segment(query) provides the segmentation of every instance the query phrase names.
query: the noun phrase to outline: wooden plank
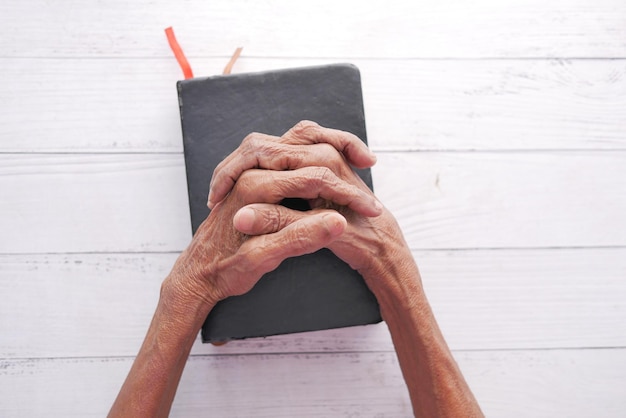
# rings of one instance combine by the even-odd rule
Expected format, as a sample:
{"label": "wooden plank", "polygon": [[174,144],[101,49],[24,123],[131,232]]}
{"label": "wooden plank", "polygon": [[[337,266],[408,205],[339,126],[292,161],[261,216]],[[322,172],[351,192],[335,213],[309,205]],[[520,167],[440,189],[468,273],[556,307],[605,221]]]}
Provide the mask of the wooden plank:
{"label": "wooden plank", "polygon": [[[26,154],[0,156],[0,295],[0,416],[103,416],[117,392],[144,333],[158,295],[158,285],[190,238],[174,81],[181,74],[164,39],[162,28],[173,25],[198,75],[219,73],[237,45],[246,47],[235,72],[352,60],[362,67],[371,144],[381,153],[374,175],[378,194],[399,218],[419,262],[428,294],[447,339],[455,349],[488,350],[455,353],[488,416],[624,416],[625,404],[626,349],[576,349],[580,347],[624,347],[626,313],[624,197],[626,4],[621,0],[555,2],[478,0],[469,7],[454,0],[424,3],[391,0],[382,8],[377,3],[323,0],[310,8],[285,0],[169,3],[154,1],[67,4],[38,0],[0,3],[0,97],[4,107],[0,123],[0,151]],[[408,401],[385,327],[381,325],[233,343],[220,347],[195,345],[172,416],[206,416],[208,410],[224,416],[410,416]],[[26,155],[33,152],[87,153],[83,155]],[[131,152],[141,155],[88,155]]]}
{"label": "wooden plank", "polygon": [[3,144],[1,150],[12,152],[65,152],[69,151],[114,152],[182,152],[182,142],[176,86],[180,71],[173,60],[97,60],[63,59],[58,60],[0,59],[3,67],[0,71],[5,81],[0,84],[0,96],[6,105],[3,109],[3,117],[0,123],[0,139]]}
{"label": "wooden plank", "polygon": [[229,56],[237,45],[246,47],[246,55],[258,57],[390,57],[397,58],[504,57],[626,57],[626,7],[621,0],[578,1],[562,2],[519,1],[497,2],[486,0],[472,2],[471,6],[452,0],[428,2],[387,1],[383,7],[374,2],[321,0],[308,7],[286,0],[258,2],[244,0],[212,2],[192,1],[181,7],[165,1],[136,1],[131,4],[115,1],[104,6],[96,2],[81,3],[80,7],[68,7],[64,3],[37,1],[6,3],[1,10],[0,49],[5,57],[62,57],[71,56],[106,57],[115,56],[138,57],[167,57],[171,55],[163,33],[165,27],[173,25],[188,56]]}
{"label": "wooden plank", "polygon": [[375,149],[449,150],[608,149],[625,149],[626,140],[626,61],[599,61],[523,60],[519,61],[422,61],[404,62],[400,65],[387,62],[368,62],[363,71],[363,81],[370,138]]}
{"label": "wooden plank", "polygon": [[[171,417],[205,417],[208,411],[219,411],[220,416],[301,417],[324,416],[380,416],[407,417],[412,415],[407,393],[395,357],[395,352],[375,353],[250,355],[246,356],[196,356],[191,358],[183,376],[172,411]],[[600,415],[607,418],[622,417],[626,402],[623,395],[626,384],[626,349],[606,349],[598,350],[472,352],[455,353],[456,358],[486,415],[492,417],[586,417]],[[0,413],[4,417],[78,416],[82,417],[105,416],[132,362],[132,358],[92,358],[88,359],[37,359],[0,361],[0,392],[4,402],[0,403]]]}
{"label": "wooden plank", "polygon": [[[370,143],[373,149],[427,150],[602,149],[626,149],[626,62],[621,60],[555,60],[421,61],[365,60],[351,60],[361,69]],[[183,152],[175,84],[181,73],[172,58],[138,60],[124,59],[100,60],[66,59],[0,59],[0,77],[8,82],[0,84],[0,96],[5,104],[5,115],[0,122],[0,152]],[[244,57],[237,62],[236,71],[245,72],[323,64],[338,61],[326,59],[257,59]],[[226,59],[195,59],[198,75],[219,74]]]}
{"label": "wooden plank", "polygon": [[179,155],[5,155],[0,157],[0,188],[3,192],[0,211],[5,218],[0,224],[4,234],[0,247],[1,253],[38,252],[85,252],[164,251],[181,250],[189,242],[191,235],[183,156]]}
{"label": "wooden plank", "polygon": [[[490,153],[414,153],[383,154],[379,159],[380,164],[373,168],[374,183],[378,196],[397,218],[410,245],[416,249],[474,248],[623,246],[626,235],[626,225],[623,215],[626,211],[626,197],[622,192],[626,186],[626,152],[593,152],[516,153],[494,152]],[[410,178],[411,186],[406,185]]]}
{"label": "wooden plank", "polygon": [[523,250],[416,252],[415,257],[420,267],[426,291],[438,321],[450,345],[455,349],[468,349],[612,347],[624,347],[626,340],[623,330],[626,323],[626,271],[625,248],[616,249]]}
{"label": "wooden plank", "polygon": [[[428,153],[379,153],[379,161],[373,172],[377,194],[399,220],[409,244],[413,249],[626,246],[626,226],[623,215],[626,211],[626,152],[474,153]],[[4,197],[0,202],[0,228],[3,232],[0,253],[130,252],[181,251],[191,240],[183,155],[29,155],[0,155],[0,188]],[[407,179],[411,179],[411,187],[407,190]]]}
{"label": "wooden plank", "polygon": [[[623,327],[626,322],[626,249],[582,249],[578,250],[415,251],[429,299],[450,346],[456,350],[485,349],[607,347],[626,346]],[[74,255],[40,255],[0,256],[0,291],[5,297],[0,309],[0,346],[0,358],[133,356],[138,350],[157,302],[160,284],[173,264],[177,254],[78,254]],[[220,347],[197,343],[193,350],[195,354],[391,351],[393,347],[386,325],[367,326],[232,342]]]}

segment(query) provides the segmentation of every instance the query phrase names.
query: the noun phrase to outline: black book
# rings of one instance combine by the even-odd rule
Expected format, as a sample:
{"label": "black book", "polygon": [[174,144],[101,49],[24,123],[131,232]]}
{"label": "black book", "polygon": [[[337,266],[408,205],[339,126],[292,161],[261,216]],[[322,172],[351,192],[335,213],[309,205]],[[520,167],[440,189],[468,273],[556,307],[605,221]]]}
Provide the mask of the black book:
{"label": "black book", "polygon": [[[366,142],[366,132],[359,70],[352,65],[342,64],[304,68],[189,79],[177,82],[178,89],[192,228],[194,233],[210,212],[206,205],[210,180],[214,169],[225,157],[235,150],[249,133],[256,132],[280,136],[301,120],[312,120],[324,126],[351,132]],[[221,301],[210,313],[203,326],[202,337],[204,342],[211,342],[335,328],[380,322],[381,318],[377,302],[360,275],[328,250],[324,249],[315,253],[285,260],[277,269],[265,275],[249,293]],[[368,186],[372,188],[371,170],[356,170]]]}

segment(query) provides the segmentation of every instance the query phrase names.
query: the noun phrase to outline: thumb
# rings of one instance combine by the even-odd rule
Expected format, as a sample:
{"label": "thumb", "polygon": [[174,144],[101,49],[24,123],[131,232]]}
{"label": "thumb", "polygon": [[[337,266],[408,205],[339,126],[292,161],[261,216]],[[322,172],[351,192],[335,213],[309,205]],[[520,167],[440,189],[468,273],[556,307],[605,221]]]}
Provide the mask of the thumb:
{"label": "thumb", "polygon": [[[293,210],[281,205],[265,203],[249,204],[238,210],[233,219],[233,226],[241,233],[254,236],[274,233],[280,231],[289,225],[308,217],[314,216],[325,213],[336,214],[343,218],[338,212],[330,209],[318,209],[306,211]],[[322,218],[315,218],[314,222],[320,222]],[[330,218],[326,220],[332,222],[334,218]]]}

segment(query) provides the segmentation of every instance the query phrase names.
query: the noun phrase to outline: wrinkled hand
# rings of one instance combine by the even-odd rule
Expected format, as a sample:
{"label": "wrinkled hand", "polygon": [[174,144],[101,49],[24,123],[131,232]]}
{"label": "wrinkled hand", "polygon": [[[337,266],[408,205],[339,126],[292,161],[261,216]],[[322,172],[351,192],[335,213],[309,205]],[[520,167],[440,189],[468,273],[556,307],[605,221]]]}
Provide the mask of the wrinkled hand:
{"label": "wrinkled hand", "polygon": [[[274,219],[275,223],[272,229],[252,237],[236,229],[234,225],[253,227],[257,221],[250,222],[249,210],[238,211],[249,204],[270,205],[275,208],[286,196],[314,201],[332,201],[339,205],[344,205],[364,217],[378,215],[377,202],[375,198],[360,187],[349,183],[336,176],[333,171],[325,167],[312,166],[286,171],[260,170],[251,169],[241,173],[229,194],[214,206],[208,218],[201,224],[188,248],[182,253],[164,287],[168,291],[174,291],[175,298],[184,304],[201,302],[207,306],[213,306],[216,302],[229,296],[242,294],[250,290],[262,275],[275,269],[286,258],[313,252],[328,246],[345,230],[346,220],[336,211],[320,207],[308,212],[306,216],[291,220],[287,225],[280,219]],[[326,145],[311,145],[311,150]]]}
{"label": "wrinkled hand", "polygon": [[[234,226],[239,232],[257,237],[283,230],[316,214],[320,209],[334,209],[346,219],[347,223],[343,233],[328,242],[327,247],[352,267],[361,273],[375,294],[380,286],[389,286],[393,283],[380,284],[379,277],[399,277],[394,272],[405,267],[411,269],[416,267],[396,220],[382,205],[350,166],[365,167],[373,165],[376,159],[358,138],[349,133],[325,128],[311,122],[301,122],[280,138],[253,133],[236,151],[216,168],[211,184],[211,205],[215,203],[243,178],[249,169],[260,168],[271,170],[324,170],[324,176],[332,177],[334,182],[350,185],[360,191],[359,200],[341,199],[325,194],[312,192],[307,197],[314,211],[302,212],[293,210],[268,202],[250,204],[238,211],[234,219]],[[286,193],[282,194],[286,197],[301,197]]]}
{"label": "wrinkled hand", "polygon": [[376,161],[376,157],[358,137],[349,133],[323,127],[311,121],[301,121],[281,137],[272,136],[259,133],[252,133],[245,138],[240,146],[217,166],[211,179],[208,205],[211,209],[228,194],[239,177],[244,171],[253,168],[261,168],[273,170],[287,170],[310,166],[324,166],[323,159],[327,154],[315,153],[321,148],[313,149],[307,145],[327,143],[340,152],[347,160],[351,164],[357,168],[368,168],[374,165]]}

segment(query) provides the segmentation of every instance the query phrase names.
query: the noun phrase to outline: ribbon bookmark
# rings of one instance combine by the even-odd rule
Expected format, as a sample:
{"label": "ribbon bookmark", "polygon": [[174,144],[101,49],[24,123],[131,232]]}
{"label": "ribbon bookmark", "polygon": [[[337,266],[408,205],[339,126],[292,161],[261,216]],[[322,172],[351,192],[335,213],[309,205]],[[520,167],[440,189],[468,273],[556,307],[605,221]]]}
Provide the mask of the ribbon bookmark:
{"label": "ribbon bookmark", "polygon": [[185,79],[189,79],[194,77],[191,67],[180,46],[177,41],[172,27],[167,27],[165,31],[169,45],[173,52],[175,57],[179,64],[183,72]]}
{"label": "ribbon bookmark", "polygon": [[[189,79],[194,77],[191,67],[180,46],[176,39],[172,26],[165,29],[166,36],[171,49],[183,72],[185,79]],[[224,76],[230,74],[233,67],[242,52],[243,47],[238,47],[223,71]]]}
{"label": "ribbon bookmark", "polygon": [[223,71],[223,74],[226,75],[230,74],[234,65],[236,61],[239,57],[241,53],[243,48],[242,47],[238,47],[235,51],[233,55]]}

